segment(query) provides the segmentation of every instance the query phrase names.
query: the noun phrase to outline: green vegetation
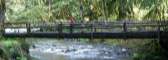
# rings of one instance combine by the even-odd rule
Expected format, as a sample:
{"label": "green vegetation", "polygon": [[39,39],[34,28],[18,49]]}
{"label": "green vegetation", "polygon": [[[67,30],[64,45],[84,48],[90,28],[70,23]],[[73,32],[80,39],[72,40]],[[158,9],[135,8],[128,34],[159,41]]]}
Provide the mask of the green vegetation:
{"label": "green vegetation", "polygon": [[[112,21],[121,20],[137,20],[141,21],[148,20],[167,20],[168,18],[168,0],[4,0],[0,0],[0,20],[2,21],[3,19],[1,18],[3,13],[2,12],[6,11],[5,15],[6,17],[6,21],[9,22],[34,22],[45,21],[43,22],[60,21],[66,21],[69,17],[73,17],[77,20],[89,19],[90,20],[108,20]],[[142,51],[139,51],[135,54],[134,55],[135,60],[163,60],[166,58],[165,52],[159,45],[158,42],[154,41],[156,42],[151,42],[147,44],[143,44],[142,48],[141,46],[140,49]],[[21,45],[20,42],[16,41],[21,39],[15,39],[1,38],[0,47],[0,56],[1,56],[0,60],[2,60],[2,58],[5,60],[7,60],[10,56],[11,54],[7,52],[17,51],[19,51],[18,52],[20,56],[18,57],[17,58],[21,60],[25,60],[25,56],[22,53],[20,49]],[[112,43],[116,43],[117,44],[121,42],[116,41],[111,41]],[[133,45],[129,45],[131,46],[135,45],[132,43]],[[148,48],[150,49],[145,49]]]}
{"label": "green vegetation", "polygon": [[155,41],[151,41],[150,43],[146,44],[139,48],[141,49],[138,50],[142,50],[137,52],[136,54],[135,52],[133,56],[134,60],[167,60],[168,59],[167,55],[168,57],[167,53],[168,54],[166,50],[162,49],[160,45]]}
{"label": "green vegetation", "polygon": [[111,20],[119,20],[123,19],[148,20],[164,20],[168,19],[168,12],[167,14],[168,9],[167,4],[168,6],[168,1],[166,0],[67,0],[69,1],[65,0],[10,0],[6,1],[6,20],[9,21],[47,21],[45,22],[51,21],[64,20],[68,19],[68,17],[72,16],[77,20],[81,20],[84,18],[88,18],[91,20],[106,20],[104,19]]}
{"label": "green vegetation", "polygon": [[[16,39],[12,38],[13,39],[10,38],[8,39],[0,40],[0,59],[3,60],[3,59],[6,60],[16,59],[17,60],[27,60],[28,54],[28,52],[23,48],[27,46],[25,45],[27,44],[25,44],[20,41],[18,41],[22,39],[14,38]],[[1,39],[3,39],[2,37]],[[23,46],[24,44],[24,47]]]}

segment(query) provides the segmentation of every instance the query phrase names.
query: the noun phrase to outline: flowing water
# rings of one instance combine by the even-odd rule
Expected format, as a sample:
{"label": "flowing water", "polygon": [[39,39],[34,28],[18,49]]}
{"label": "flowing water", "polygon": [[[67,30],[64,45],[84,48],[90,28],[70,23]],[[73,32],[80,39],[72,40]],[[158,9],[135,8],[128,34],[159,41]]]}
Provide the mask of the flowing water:
{"label": "flowing water", "polygon": [[28,39],[28,40],[31,44],[31,48],[29,50],[30,52],[30,56],[36,60],[130,60],[131,54],[131,49],[129,49],[125,47],[114,45],[116,46],[112,45],[109,45],[101,43],[97,44],[98,43],[88,43],[83,41],[81,42],[75,40],[67,39],[62,40],[50,39]]}

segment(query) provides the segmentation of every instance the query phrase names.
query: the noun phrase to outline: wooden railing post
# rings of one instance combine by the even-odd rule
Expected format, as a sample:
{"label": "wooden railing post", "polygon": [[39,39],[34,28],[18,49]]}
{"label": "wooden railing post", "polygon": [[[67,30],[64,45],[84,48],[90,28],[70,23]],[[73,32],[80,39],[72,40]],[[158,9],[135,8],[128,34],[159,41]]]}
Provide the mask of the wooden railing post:
{"label": "wooden railing post", "polygon": [[63,26],[62,22],[61,22],[58,27],[58,32],[61,33],[62,33],[63,27]]}
{"label": "wooden railing post", "polygon": [[123,28],[124,32],[127,32],[127,23],[125,21],[123,24]]}
{"label": "wooden railing post", "polygon": [[125,41],[127,37],[127,22],[125,20],[123,24],[124,36]]}
{"label": "wooden railing post", "polygon": [[93,37],[94,29],[93,31],[94,26],[92,25],[95,23],[91,23],[91,38],[93,41]]}
{"label": "wooden railing post", "polygon": [[31,31],[30,23],[26,23],[26,27],[27,31],[28,34],[32,32]]}
{"label": "wooden railing post", "polygon": [[161,25],[159,21],[157,26],[158,28],[157,33],[158,31],[158,40],[160,40],[160,29]]}
{"label": "wooden railing post", "polygon": [[95,32],[94,27],[94,23],[91,23],[91,31],[92,33]]}
{"label": "wooden railing post", "polygon": [[97,32],[96,27],[96,26],[93,22],[93,24],[94,28],[93,26],[94,32]]}
{"label": "wooden railing post", "polygon": [[75,24],[70,24],[70,32],[72,35],[73,31],[73,25]]}

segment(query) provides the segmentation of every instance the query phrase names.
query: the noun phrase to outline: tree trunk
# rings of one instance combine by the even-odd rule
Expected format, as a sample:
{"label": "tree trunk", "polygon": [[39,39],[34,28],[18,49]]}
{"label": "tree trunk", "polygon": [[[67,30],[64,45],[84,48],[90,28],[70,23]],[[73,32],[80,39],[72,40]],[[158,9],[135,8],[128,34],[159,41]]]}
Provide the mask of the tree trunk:
{"label": "tree trunk", "polygon": [[0,31],[2,31],[2,27],[5,19],[5,11],[6,9],[5,0],[0,0]]}
{"label": "tree trunk", "polygon": [[1,1],[0,4],[0,23],[3,23],[5,19],[5,11],[6,7],[5,4],[5,0],[0,0]]}
{"label": "tree trunk", "polygon": [[0,24],[4,24],[3,23],[5,19],[5,11],[2,9],[0,9]]}

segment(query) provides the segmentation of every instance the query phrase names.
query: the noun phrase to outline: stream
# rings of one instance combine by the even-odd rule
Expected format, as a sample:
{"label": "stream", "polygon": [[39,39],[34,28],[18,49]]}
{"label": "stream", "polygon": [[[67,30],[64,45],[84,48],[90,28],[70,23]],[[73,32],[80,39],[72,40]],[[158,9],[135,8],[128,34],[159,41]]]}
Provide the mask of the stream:
{"label": "stream", "polygon": [[83,41],[82,42],[77,40],[67,39],[60,40],[54,39],[35,39],[33,38],[31,39],[32,38],[26,40],[31,44],[30,50],[29,48],[30,54],[30,55],[32,58],[32,60],[131,60],[131,54],[132,56],[131,49],[125,47],[114,45],[116,46],[112,45],[108,45],[103,43],[90,43]]}

